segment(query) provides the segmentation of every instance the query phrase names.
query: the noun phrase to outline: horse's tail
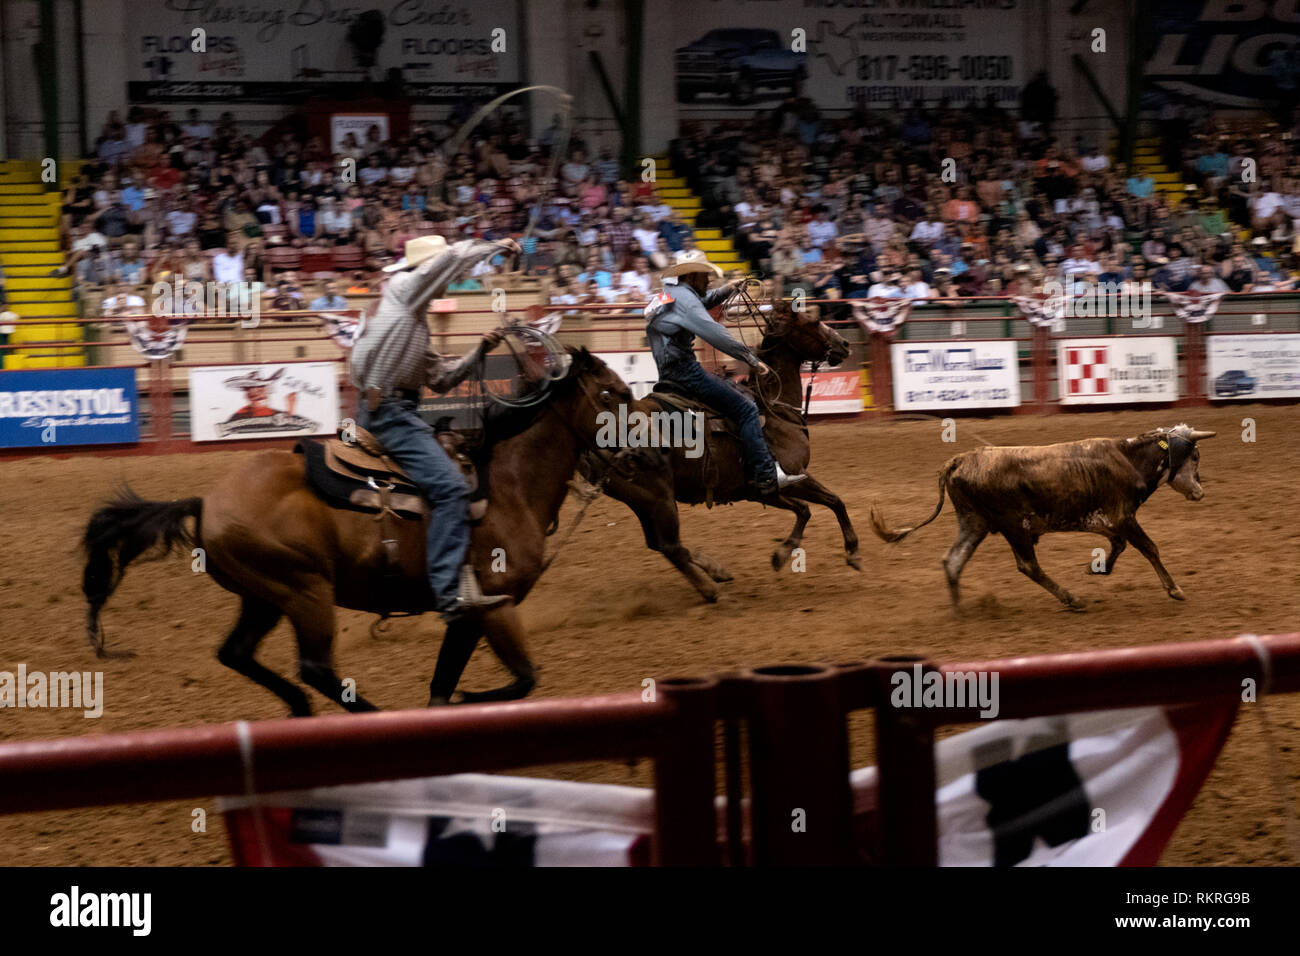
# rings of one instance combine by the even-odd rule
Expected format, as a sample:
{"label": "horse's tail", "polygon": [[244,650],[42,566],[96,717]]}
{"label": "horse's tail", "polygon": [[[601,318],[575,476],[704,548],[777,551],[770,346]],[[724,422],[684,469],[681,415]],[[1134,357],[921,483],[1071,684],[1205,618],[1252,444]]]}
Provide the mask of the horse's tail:
{"label": "horse's tail", "polygon": [[889,543],[895,543],[901,540],[916,530],[928,524],[937,518],[943,507],[947,482],[952,473],[958,466],[958,459],[954,456],[939,473],[939,495],[938,502],[932,514],[917,525],[900,529],[890,529],[885,526],[883,517],[873,504],[870,516],[873,529],[877,536]]}
{"label": "horse's tail", "polygon": [[[118,586],[129,564],[146,553],[159,558],[177,549],[192,546],[197,538],[202,499],[196,497],[163,502],[146,501],[124,486],[112,499],[93,514],[87,524],[82,543],[86,554],[82,588],[88,603],[87,620],[87,636],[99,657],[106,656],[99,621],[100,610]],[[185,522],[189,517],[197,520],[192,531]]]}

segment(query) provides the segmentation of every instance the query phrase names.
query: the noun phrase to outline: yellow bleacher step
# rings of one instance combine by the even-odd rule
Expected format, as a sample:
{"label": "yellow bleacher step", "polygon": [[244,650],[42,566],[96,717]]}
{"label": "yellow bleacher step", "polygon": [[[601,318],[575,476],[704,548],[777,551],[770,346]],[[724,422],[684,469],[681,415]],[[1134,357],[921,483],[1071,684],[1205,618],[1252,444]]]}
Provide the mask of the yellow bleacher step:
{"label": "yellow bleacher step", "polygon": [[59,252],[59,244],[56,238],[44,236],[34,239],[28,239],[13,237],[7,232],[0,232],[0,261],[7,259],[10,255],[20,253]]}
{"label": "yellow bleacher step", "polygon": [[51,297],[57,294],[71,294],[73,281],[71,276],[60,278],[44,276],[16,276],[7,274],[5,289],[11,294],[17,291],[48,290]]}
{"label": "yellow bleacher step", "polygon": [[10,226],[4,219],[0,217],[0,255],[6,250],[5,242],[19,243],[42,242],[53,242],[57,249],[57,231],[48,227],[22,226]]}
{"label": "yellow bleacher step", "polygon": [[34,303],[12,303],[10,308],[24,318],[43,318],[76,319],[75,310],[69,302],[38,302]]}
{"label": "yellow bleacher step", "polygon": [[43,288],[26,290],[6,287],[8,302],[13,303],[57,302],[67,306],[72,306],[71,290],[64,290]]}
{"label": "yellow bleacher step", "polygon": [[56,250],[51,252],[21,252],[4,255],[3,261],[6,271],[10,265],[19,266],[25,265],[34,266],[46,266],[51,269],[63,263],[62,253]]}

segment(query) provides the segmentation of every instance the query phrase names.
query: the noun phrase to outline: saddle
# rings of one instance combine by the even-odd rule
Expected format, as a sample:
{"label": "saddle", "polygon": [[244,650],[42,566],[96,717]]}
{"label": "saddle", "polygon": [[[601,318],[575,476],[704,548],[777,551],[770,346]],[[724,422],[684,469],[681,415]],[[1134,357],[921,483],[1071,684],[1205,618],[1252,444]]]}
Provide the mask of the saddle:
{"label": "saddle", "polygon": [[[394,514],[403,519],[422,520],[430,515],[430,507],[418,488],[397,462],[393,461],[375,436],[359,426],[352,426],[348,439],[301,439],[293,449],[304,456],[308,484],[334,507],[381,515]],[[486,498],[477,498],[477,469],[466,450],[464,437],[453,431],[445,429],[435,433],[439,443],[451,458],[458,463],[471,488],[471,520],[479,520],[486,511]]]}
{"label": "saddle", "polygon": [[[723,433],[739,438],[737,427],[730,419],[712,407],[688,394],[674,382],[665,380],[656,382],[649,397],[656,399],[664,408],[685,412],[702,411],[705,415],[707,434]],[[760,426],[766,425],[766,416],[760,412]]]}

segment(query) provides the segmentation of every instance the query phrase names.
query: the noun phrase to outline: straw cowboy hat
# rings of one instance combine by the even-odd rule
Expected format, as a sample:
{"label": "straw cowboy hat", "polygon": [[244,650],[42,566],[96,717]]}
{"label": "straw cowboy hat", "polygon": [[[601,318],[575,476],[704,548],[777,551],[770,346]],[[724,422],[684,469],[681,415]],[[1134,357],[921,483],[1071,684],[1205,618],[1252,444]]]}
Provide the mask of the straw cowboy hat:
{"label": "straw cowboy hat", "polygon": [[403,258],[387,266],[383,267],[382,271],[390,273],[414,267],[428,259],[444,252],[447,247],[446,239],[439,235],[417,236],[405,242]]}
{"label": "straw cowboy hat", "polygon": [[264,387],[273,383],[285,373],[286,369],[282,367],[266,378],[261,378],[256,368],[250,372],[225,379],[224,383],[227,387],[245,389],[259,387]]}
{"label": "straw cowboy hat", "polygon": [[708,262],[704,252],[697,250],[676,252],[673,264],[664,269],[662,275],[664,279],[673,278],[692,273],[709,273],[722,279],[724,273],[721,268]]}

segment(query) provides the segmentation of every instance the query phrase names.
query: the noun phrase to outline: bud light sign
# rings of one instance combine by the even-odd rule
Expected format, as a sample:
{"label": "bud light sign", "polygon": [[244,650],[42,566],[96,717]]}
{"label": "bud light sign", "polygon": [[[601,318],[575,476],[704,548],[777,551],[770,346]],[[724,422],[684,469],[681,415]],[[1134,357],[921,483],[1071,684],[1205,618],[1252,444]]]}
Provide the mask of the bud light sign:
{"label": "bud light sign", "polygon": [[139,440],[139,410],[134,368],[0,371],[0,447],[43,447],[133,443]]}

